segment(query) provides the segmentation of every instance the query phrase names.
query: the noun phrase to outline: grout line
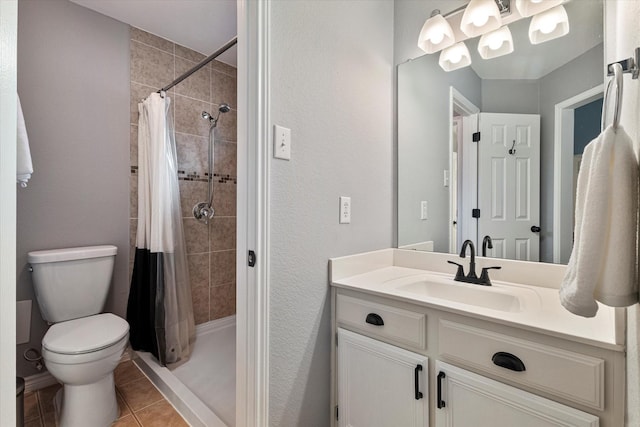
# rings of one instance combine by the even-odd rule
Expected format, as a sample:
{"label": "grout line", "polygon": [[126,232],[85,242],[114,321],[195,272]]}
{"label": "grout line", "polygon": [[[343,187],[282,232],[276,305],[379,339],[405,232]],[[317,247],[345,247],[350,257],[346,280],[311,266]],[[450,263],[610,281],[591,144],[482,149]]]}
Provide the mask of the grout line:
{"label": "grout line", "polygon": [[[133,42],[138,43],[144,46],[146,46],[159,51],[166,54],[170,55],[174,55],[174,53],[170,52],[144,42],[131,38],[130,37],[130,41]],[[173,46],[175,43],[171,42]],[[175,46],[174,49],[175,51]]]}

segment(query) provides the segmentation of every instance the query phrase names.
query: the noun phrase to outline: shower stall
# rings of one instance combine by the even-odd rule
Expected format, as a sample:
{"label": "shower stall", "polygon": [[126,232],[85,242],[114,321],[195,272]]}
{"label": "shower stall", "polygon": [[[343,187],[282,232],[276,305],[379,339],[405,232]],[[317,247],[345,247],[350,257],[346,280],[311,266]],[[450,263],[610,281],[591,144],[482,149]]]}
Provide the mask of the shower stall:
{"label": "shower stall", "polygon": [[[134,361],[171,402],[192,426],[221,427],[235,425],[235,307],[236,147],[236,69],[215,59],[238,42],[235,37],[207,58],[199,54],[133,27],[131,33],[131,96],[133,105],[152,91],[157,91],[172,99],[170,113],[174,121],[181,214],[184,230],[190,289],[195,323],[196,337],[189,359],[174,366],[162,366],[150,352],[137,352]],[[135,236],[137,208],[136,203],[138,165],[137,146],[134,140],[136,124],[132,114],[131,214],[131,233]],[[174,81],[158,90],[158,83],[167,72],[157,68],[156,63],[174,63]]]}

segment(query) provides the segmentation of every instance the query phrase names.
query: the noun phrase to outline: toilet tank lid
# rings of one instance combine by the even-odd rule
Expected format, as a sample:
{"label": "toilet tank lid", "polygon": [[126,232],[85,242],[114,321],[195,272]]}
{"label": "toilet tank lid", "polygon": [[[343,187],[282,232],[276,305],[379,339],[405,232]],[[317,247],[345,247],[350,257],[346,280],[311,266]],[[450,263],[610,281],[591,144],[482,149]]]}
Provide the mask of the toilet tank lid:
{"label": "toilet tank lid", "polygon": [[99,246],[80,247],[33,251],[28,253],[28,262],[31,264],[55,262],[74,260],[112,256],[117,254],[117,247],[113,245],[101,245]]}

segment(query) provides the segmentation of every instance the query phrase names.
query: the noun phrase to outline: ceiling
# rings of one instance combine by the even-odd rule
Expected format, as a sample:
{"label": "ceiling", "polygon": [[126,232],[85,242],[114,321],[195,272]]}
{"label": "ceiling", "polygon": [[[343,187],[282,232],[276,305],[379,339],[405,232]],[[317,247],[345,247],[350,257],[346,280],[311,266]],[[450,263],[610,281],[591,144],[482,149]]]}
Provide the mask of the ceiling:
{"label": "ceiling", "polygon": [[[206,55],[209,55],[237,35],[236,16],[236,0],[70,0],[73,2],[115,19],[177,43]],[[216,59],[237,67],[237,50],[235,46]]]}

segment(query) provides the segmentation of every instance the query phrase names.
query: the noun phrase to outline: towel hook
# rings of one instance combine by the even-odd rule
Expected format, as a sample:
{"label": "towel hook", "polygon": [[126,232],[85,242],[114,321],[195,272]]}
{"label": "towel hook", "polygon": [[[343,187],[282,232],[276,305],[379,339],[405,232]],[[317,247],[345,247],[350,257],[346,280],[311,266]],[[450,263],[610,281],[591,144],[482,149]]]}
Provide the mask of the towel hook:
{"label": "towel hook", "polygon": [[617,63],[614,63],[609,66],[613,71],[614,78],[608,83],[605,93],[603,105],[601,124],[601,128],[604,132],[607,122],[607,116],[608,104],[611,93],[611,88],[614,82],[616,86],[614,110],[612,126],[616,131],[619,125],[622,103],[623,77],[623,70],[621,64]]}

